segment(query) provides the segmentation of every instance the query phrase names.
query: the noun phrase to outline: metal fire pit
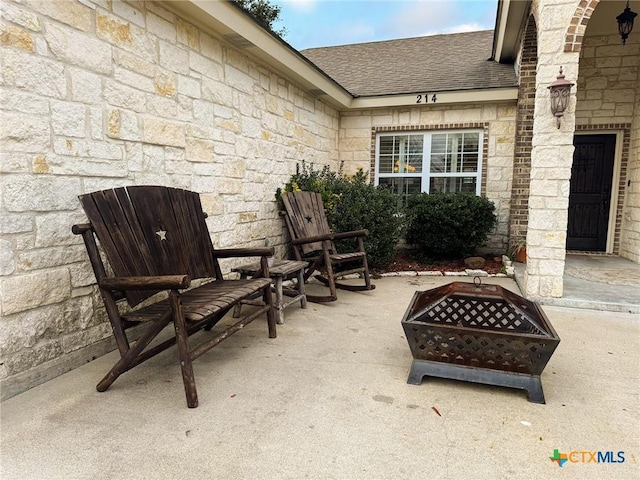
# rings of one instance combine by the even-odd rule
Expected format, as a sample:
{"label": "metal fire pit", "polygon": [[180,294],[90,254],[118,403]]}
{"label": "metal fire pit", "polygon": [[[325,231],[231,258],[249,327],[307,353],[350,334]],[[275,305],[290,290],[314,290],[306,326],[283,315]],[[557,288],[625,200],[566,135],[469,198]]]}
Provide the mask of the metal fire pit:
{"label": "metal fire pit", "polygon": [[432,290],[416,292],[402,320],[402,324],[414,359],[407,382],[411,384],[421,385],[423,376],[446,378],[523,389],[528,392],[530,402],[545,403],[540,375],[551,357],[560,340],[541,308],[536,304],[496,285],[482,285],[477,281],[473,283],[455,282]]}

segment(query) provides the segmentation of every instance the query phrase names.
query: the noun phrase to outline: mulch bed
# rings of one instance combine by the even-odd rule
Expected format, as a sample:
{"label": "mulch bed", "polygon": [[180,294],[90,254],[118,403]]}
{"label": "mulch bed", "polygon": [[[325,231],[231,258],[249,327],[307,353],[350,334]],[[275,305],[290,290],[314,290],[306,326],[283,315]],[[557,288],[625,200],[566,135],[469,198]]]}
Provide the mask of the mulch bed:
{"label": "mulch bed", "polygon": [[[418,261],[411,255],[403,251],[397,251],[391,264],[383,270],[375,270],[377,274],[388,272],[417,271],[428,271],[453,272],[464,272],[467,268],[464,263],[464,259],[437,260],[427,261]],[[489,274],[497,274],[503,267],[502,261],[501,257],[488,256],[484,256],[486,263],[482,269]]]}

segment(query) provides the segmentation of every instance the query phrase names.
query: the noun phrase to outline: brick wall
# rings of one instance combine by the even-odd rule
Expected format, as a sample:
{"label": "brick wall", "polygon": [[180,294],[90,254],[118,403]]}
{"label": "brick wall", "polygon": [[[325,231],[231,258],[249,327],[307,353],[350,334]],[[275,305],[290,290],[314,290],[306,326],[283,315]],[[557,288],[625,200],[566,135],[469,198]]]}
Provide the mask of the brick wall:
{"label": "brick wall", "polygon": [[627,166],[627,175],[621,179],[625,186],[626,190],[624,209],[622,214],[620,244],[620,255],[640,264],[640,88],[637,88],[635,99],[635,113],[630,131],[629,158],[629,162]]}
{"label": "brick wall", "polygon": [[281,252],[281,225],[274,202],[275,188],[284,184],[300,159],[337,166],[338,113],[245,54],[153,2],[90,1],[2,1],[3,22],[0,33],[2,56],[0,86],[2,93],[0,233],[0,339],[1,353],[0,372],[5,396],[25,385],[44,380],[104,352],[109,346],[86,348],[110,335],[81,240],[71,234],[71,224],[85,220],[76,195],[100,189],[131,184],[163,184],[200,191],[214,242],[219,247],[261,245],[267,235]]}
{"label": "brick wall", "polygon": [[525,240],[527,234],[530,172],[531,168],[531,155],[533,131],[534,108],[536,85],[537,47],[536,26],[534,17],[530,15],[522,42],[518,63],[519,89],[516,116],[516,127],[512,190],[511,195],[509,240],[511,248]]}

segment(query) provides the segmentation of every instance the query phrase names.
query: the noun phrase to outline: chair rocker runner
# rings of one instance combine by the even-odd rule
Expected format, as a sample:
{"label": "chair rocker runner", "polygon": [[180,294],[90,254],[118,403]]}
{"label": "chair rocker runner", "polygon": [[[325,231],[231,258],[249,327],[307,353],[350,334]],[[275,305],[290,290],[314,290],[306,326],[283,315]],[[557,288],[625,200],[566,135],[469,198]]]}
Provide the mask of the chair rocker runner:
{"label": "chair rocker runner", "polygon": [[[295,257],[299,261],[303,260],[310,262],[304,274],[305,282],[316,272],[325,274],[314,275],[316,278],[329,287],[329,296],[319,296],[307,295],[307,300],[315,302],[325,302],[337,300],[337,288],[353,291],[373,290],[376,286],[371,284],[366,254],[364,247],[363,238],[368,234],[368,230],[362,230],[339,233],[332,233],[329,227],[321,195],[315,192],[302,191],[286,193],[281,196],[285,209],[283,216],[291,241]],[[357,244],[356,251],[345,253],[338,253],[334,241],[344,239],[355,239]],[[338,282],[337,278],[356,273],[363,275],[364,285],[357,285]],[[336,268],[344,264],[356,264],[347,266],[352,268],[336,272]]]}
{"label": "chair rocker runner", "polygon": [[[263,314],[267,313],[269,338],[276,338],[276,324],[272,301],[271,280],[268,276],[267,257],[273,255],[273,248],[213,249],[199,195],[191,191],[159,186],[132,186],[96,192],[78,197],[90,222],[72,226],[73,233],[82,235],[121,357],[97,386],[98,391],[104,391],[123,373],[177,343],[187,403],[190,408],[197,407],[198,401],[192,361]],[[257,294],[263,295],[264,305],[236,321],[222,332],[212,336],[196,346],[190,346],[189,336],[200,330],[210,330],[228,312],[243,300]],[[218,258],[261,256],[262,278],[239,280],[224,280]],[[132,308],[162,291],[168,292],[169,297],[124,313],[118,302],[124,298]],[[150,348],[146,348],[169,323],[173,323],[175,335]],[[126,330],[134,325],[143,325],[139,338],[130,343]],[[97,244],[101,246],[113,274],[108,274]],[[211,280],[186,291],[195,279]]]}

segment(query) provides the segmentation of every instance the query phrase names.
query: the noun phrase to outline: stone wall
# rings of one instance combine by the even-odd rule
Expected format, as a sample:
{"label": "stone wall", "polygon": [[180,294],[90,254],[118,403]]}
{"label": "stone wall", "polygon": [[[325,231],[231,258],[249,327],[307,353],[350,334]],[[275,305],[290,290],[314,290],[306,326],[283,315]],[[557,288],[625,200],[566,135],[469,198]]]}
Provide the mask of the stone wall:
{"label": "stone wall", "polygon": [[634,188],[633,178],[638,176],[638,149],[637,145],[639,108],[638,103],[640,92],[640,35],[630,35],[626,45],[622,45],[618,34],[605,36],[585,36],[580,54],[580,69],[577,85],[576,124],[577,128],[592,131],[623,131],[624,135],[620,140],[626,140],[628,125],[632,125],[631,138],[631,146],[625,143],[620,150],[620,178],[615,182],[618,186],[618,205],[615,226],[615,233],[613,253],[629,258],[637,262],[640,261],[640,198]]}
{"label": "stone wall", "polygon": [[527,261],[524,278],[521,288],[528,298],[562,297],[566,239],[569,185],[573,152],[573,136],[575,128],[575,88],[559,130],[554,117],[550,113],[550,105],[548,87],[556,78],[561,65],[567,79],[578,78],[579,53],[565,50],[565,41],[569,25],[581,2],[567,0],[555,2],[532,0],[531,11],[535,18],[538,32],[538,63],[536,71],[536,88],[531,159],[530,186],[527,239]]}
{"label": "stone wall", "polygon": [[85,1],[3,1],[1,6],[4,21],[0,33],[1,48],[2,134],[0,221],[0,347],[0,373],[5,397],[73,367],[112,347],[100,341],[111,335],[81,240],[71,234],[71,225],[85,220],[76,195],[100,189],[135,184],[160,184],[200,191],[216,247],[261,245],[268,236],[281,252],[282,229],[273,196],[302,159],[337,166],[338,114],[257,61],[154,2]]}
{"label": "stone wall", "polygon": [[580,54],[579,75],[576,84],[576,125],[632,123],[634,116],[634,106],[636,94],[640,83],[640,35],[630,35],[626,45],[621,45],[620,36],[616,34],[608,36],[585,36]]}
{"label": "stone wall", "polygon": [[[575,131],[600,130],[622,130],[621,157],[628,155],[629,163],[627,170],[621,160],[619,191],[620,213],[616,220],[622,224],[620,252],[638,250],[637,235],[637,197],[633,195],[631,187],[626,193],[626,175],[638,176],[633,145],[637,145],[638,109],[632,102],[637,101],[639,52],[637,38],[622,48],[618,36],[589,35],[588,23],[599,2],[595,0],[557,0],[553,2],[533,0],[530,9],[537,23],[538,59],[536,74],[536,87],[527,238],[527,263],[523,282],[520,286],[526,296],[533,298],[562,297],[570,178],[573,153],[573,136]],[[556,76],[561,65],[568,80],[578,80],[559,129],[549,113],[550,108],[548,87]]]}
{"label": "stone wall", "polygon": [[435,130],[442,129],[484,128],[486,132],[487,151],[483,160],[483,195],[494,202],[498,219],[498,224],[495,230],[489,237],[485,250],[494,253],[505,253],[507,249],[515,135],[515,124],[516,105],[513,103],[483,104],[460,106],[439,106],[383,109],[341,112],[339,143],[340,158],[346,161],[348,169],[360,168],[373,173],[375,168],[375,131],[379,128]]}

